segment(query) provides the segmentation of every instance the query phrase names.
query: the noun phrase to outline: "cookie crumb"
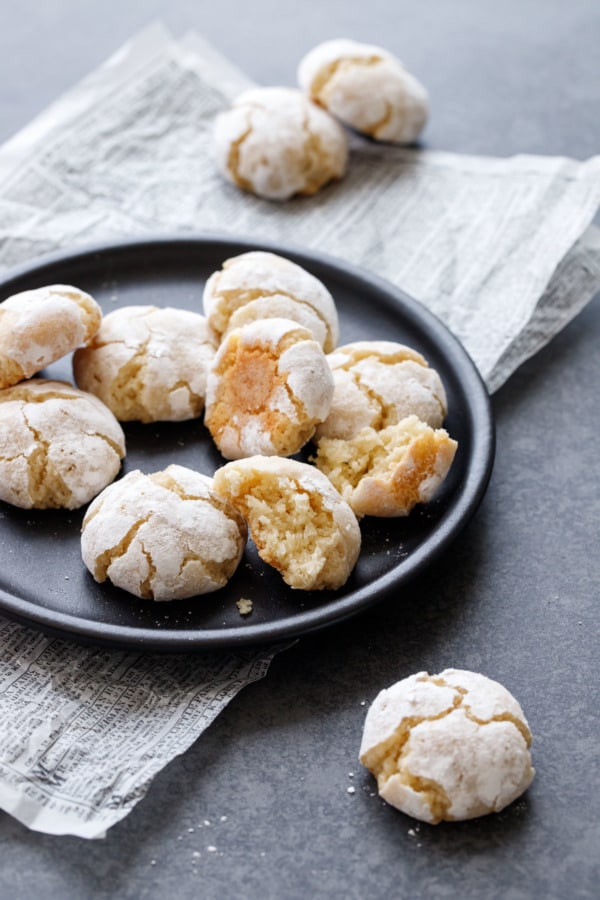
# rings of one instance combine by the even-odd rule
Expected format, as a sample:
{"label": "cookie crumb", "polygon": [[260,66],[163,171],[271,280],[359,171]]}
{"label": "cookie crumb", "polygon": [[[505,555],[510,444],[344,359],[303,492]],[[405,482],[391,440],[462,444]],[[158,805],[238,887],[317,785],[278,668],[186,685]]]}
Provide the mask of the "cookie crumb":
{"label": "cookie crumb", "polygon": [[236,601],[236,605],[241,616],[246,616],[250,615],[253,609],[253,601],[249,598],[243,597]]}

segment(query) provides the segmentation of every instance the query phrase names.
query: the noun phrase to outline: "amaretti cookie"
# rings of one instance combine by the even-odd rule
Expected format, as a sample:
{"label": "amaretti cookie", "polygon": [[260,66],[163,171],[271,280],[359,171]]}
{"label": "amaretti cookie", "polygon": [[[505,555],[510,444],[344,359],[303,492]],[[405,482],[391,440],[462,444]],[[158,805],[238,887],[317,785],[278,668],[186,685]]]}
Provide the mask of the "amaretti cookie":
{"label": "amaretti cookie", "polygon": [[316,425],[325,419],[329,411],[333,390],[333,381],[325,355],[308,330],[287,319],[272,318],[254,322],[230,332],[219,347],[207,380],[205,423],[222,455],[229,460],[258,454],[288,456],[297,452],[313,435]]}
{"label": "amaretti cookie", "polygon": [[323,438],[319,441],[315,461],[316,465],[330,480],[358,517],[367,516],[391,517],[406,516],[419,503],[425,503],[432,500],[449,471],[458,445],[443,428],[434,430],[414,416],[409,416],[398,423],[378,431],[367,427],[350,440]]}
{"label": "amaretti cookie", "polygon": [[397,423],[412,413],[435,429],[442,424],[447,412],[446,393],[440,377],[420,353],[404,345],[389,341],[360,341],[341,346],[327,357],[334,379],[334,393],[330,412],[326,420],[316,430],[316,440],[322,437],[350,439],[367,426],[378,430]]}
{"label": "amaretti cookie", "polygon": [[101,309],[95,300],[87,293],[70,285],[55,284],[14,294],[0,303],[0,389],[11,386],[40,372],[44,367],[61,358],[89,341],[99,328],[102,316]]}
{"label": "amaretti cookie", "polygon": [[0,499],[21,508],[58,508],[75,509],[87,503],[116,477],[125,454],[125,441],[122,429],[110,410],[94,396],[63,382],[44,379],[32,379],[0,391]]}
{"label": "amaretti cookie", "polygon": [[337,589],[347,581],[360,552],[361,534],[356,517],[325,476],[310,465],[293,460],[271,457],[257,456],[226,464],[214,474],[214,489],[235,506],[247,522],[260,557],[280,572],[285,582],[293,588],[305,590]]}
{"label": "amaretti cookie", "polygon": [[81,545],[83,561],[97,582],[108,580],[137,597],[159,601],[182,599],[215,591],[224,586],[234,573],[241,558],[247,537],[246,524],[236,510],[213,491],[211,478],[183,466],[171,465],[163,471],[149,474],[134,470],[104,490],[90,505],[82,525]]}
{"label": "amaretti cookie", "polygon": [[415,818],[432,824],[469,819],[501,810],[516,799],[529,787],[535,774],[530,757],[531,734],[521,706],[501,684],[478,673],[454,669],[448,669],[434,676],[421,672],[404,679],[378,694],[367,713],[360,749],[360,761],[376,777],[380,796],[394,807]]}
{"label": "amaretti cookie", "polygon": [[279,255],[263,251],[252,251],[227,259],[220,270],[212,274],[206,283],[203,295],[203,307],[211,333],[218,344],[227,331],[261,318],[273,317],[288,318],[309,329],[327,354],[336,347],[339,334],[338,314],[332,295],[321,281],[302,267]]}
{"label": "amaretti cookie", "polygon": [[88,346],[80,349],[74,354],[73,363],[74,378],[79,387],[95,394],[109,407],[120,421],[136,421],[145,422],[186,420],[200,416],[204,407],[207,371],[215,353],[205,317],[199,314],[176,308],[146,305],[122,307],[105,316],[98,332]]}
{"label": "amaretti cookie", "polygon": [[318,45],[302,58],[298,68],[298,82],[307,95],[349,126],[380,141],[408,144],[414,142],[421,132],[427,120],[429,103],[426,89],[401,63],[394,55],[380,47],[346,39],[334,39]]}
{"label": "amaretti cookie", "polygon": [[333,179],[341,178],[345,171],[347,160],[347,137],[338,122],[325,111],[314,104],[299,90],[280,87],[265,87],[244,91],[234,102],[230,109],[219,114],[216,120],[214,134],[214,152],[217,165],[224,176],[241,189],[270,200],[286,200],[297,194],[312,195]]}

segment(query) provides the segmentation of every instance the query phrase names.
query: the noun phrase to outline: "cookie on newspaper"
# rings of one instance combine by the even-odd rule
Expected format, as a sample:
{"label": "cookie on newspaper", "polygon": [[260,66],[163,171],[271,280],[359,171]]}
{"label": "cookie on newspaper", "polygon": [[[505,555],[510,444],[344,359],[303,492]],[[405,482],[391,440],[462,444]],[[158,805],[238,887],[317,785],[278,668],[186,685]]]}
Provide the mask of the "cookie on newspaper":
{"label": "cookie on newspaper", "polygon": [[309,329],[327,354],[337,346],[339,331],[338,316],[333,297],[321,281],[302,267],[283,257],[266,251],[251,251],[226,260],[220,270],[212,274],[206,284],[203,296],[203,308],[212,334],[218,344],[227,331],[261,318],[273,317],[288,318]]}
{"label": "cookie on newspaper", "polygon": [[97,395],[113,412],[120,421],[154,422],[159,421],[181,421],[199,417],[204,407],[207,369],[214,356],[214,349],[204,316],[178,308],[147,306],[125,306],[106,315],[98,332],[88,346],[77,351],[73,359],[74,376],[78,386]]}
{"label": "cookie on newspaper", "polygon": [[422,355],[407,346],[389,341],[360,341],[341,346],[327,357],[334,379],[334,394],[329,417],[317,428],[316,439],[323,437],[349,439],[355,436],[366,426],[377,430],[395,424],[412,413],[435,429],[442,424],[447,411],[446,393],[438,373],[430,367]]}
{"label": "cookie on newspaper", "polygon": [[260,557],[279,571],[285,582],[293,588],[305,590],[338,589],[347,581],[360,552],[361,534],[356,517],[325,476],[312,466],[293,460],[271,457],[256,456],[227,464],[216,472],[214,478],[214,489],[235,506],[247,522]]}
{"label": "cookie on newspaper", "polygon": [[213,491],[211,478],[183,466],[171,465],[163,471],[147,474],[134,470],[104,490],[91,504],[83,521],[81,543],[83,561],[97,582],[108,580],[137,597],[159,601],[183,599],[217,590],[225,585],[237,568],[247,539],[247,526],[235,509]]}
{"label": "cookie on newspaper", "polygon": [[501,810],[522,794],[530,785],[535,774],[530,757],[531,734],[521,706],[502,685],[478,673],[448,668],[434,677],[423,671],[403,679],[377,695],[367,713],[360,749],[360,761],[376,777],[380,796],[391,805],[414,818],[430,823],[465,820]]}
{"label": "cookie on newspaper", "polygon": [[393,517],[406,516],[419,503],[425,503],[432,500],[449,471],[457,448],[457,442],[450,438],[444,429],[435,430],[414,416],[410,416],[379,431],[367,427],[349,440],[323,438],[319,441],[315,461],[317,466],[330,480],[358,517],[366,516]]}
{"label": "cookie on newspaper", "polygon": [[207,380],[205,423],[222,455],[229,460],[258,454],[288,456],[297,452],[313,436],[316,425],[325,419],[329,411],[333,390],[333,379],[324,353],[309,331],[291,320],[274,318],[253,322],[230,332],[219,347]]}
{"label": "cookie on newspaper", "polygon": [[13,385],[41,371],[44,367],[61,358],[89,341],[99,328],[102,316],[100,307],[90,295],[73,286],[56,284],[14,294],[0,303],[0,389]]}
{"label": "cookie on newspaper", "polygon": [[87,503],[116,477],[125,454],[125,442],[122,429],[110,410],[94,396],[79,390],[68,383],[44,379],[32,379],[0,391],[0,499],[21,508],[58,508],[75,509]]}
{"label": "cookie on newspaper", "polygon": [[264,87],[245,91],[234,102],[231,108],[217,116],[214,133],[214,152],[217,165],[224,176],[241,189],[270,200],[285,200],[295,195],[312,195],[333,179],[341,178],[345,172],[347,159],[347,137],[339,123],[324,110],[314,104],[299,90],[281,87]]}
{"label": "cookie on newspaper", "polygon": [[429,103],[426,89],[400,62],[394,55],[380,47],[345,39],[334,39],[317,45],[302,59],[298,68],[298,79],[300,86],[312,99],[349,126],[380,141],[407,144],[414,142],[421,132],[427,120]]}

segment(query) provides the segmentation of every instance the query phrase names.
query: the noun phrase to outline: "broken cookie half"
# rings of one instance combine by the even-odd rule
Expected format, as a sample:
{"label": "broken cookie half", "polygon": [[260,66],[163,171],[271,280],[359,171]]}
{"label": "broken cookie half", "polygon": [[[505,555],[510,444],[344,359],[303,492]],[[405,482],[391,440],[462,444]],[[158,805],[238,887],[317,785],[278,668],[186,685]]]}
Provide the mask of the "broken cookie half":
{"label": "broken cookie half", "polygon": [[429,502],[434,497],[448,473],[458,445],[444,429],[434,429],[412,415],[379,431],[367,426],[351,439],[323,438],[318,442],[315,464],[329,479],[357,516],[396,517],[408,515],[417,504]]}
{"label": "broken cookie half", "polygon": [[469,819],[501,810],[522,794],[530,785],[535,774],[530,757],[531,734],[521,706],[501,684],[481,674],[457,669],[448,669],[434,676],[421,672],[404,679],[379,693],[369,709],[365,722],[360,751],[360,761],[376,778],[380,796],[391,805],[415,818],[432,824]]}
{"label": "broken cookie half", "polygon": [[260,557],[280,572],[285,582],[293,588],[305,590],[337,589],[346,582],[358,558],[361,544],[361,533],[356,517],[325,476],[310,465],[293,460],[277,457],[255,456],[227,464],[217,471],[214,477],[214,489],[235,507],[247,522]]}
{"label": "broken cookie half", "polygon": [[82,526],[81,545],[83,561],[97,582],[109,579],[114,585],[142,598],[163,601],[183,599],[217,590],[225,585],[238,567],[246,542],[248,528],[235,509],[213,491],[211,478],[182,466],[172,465],[162,471],[147,475],[138,470],[132,471],[100,494],[89,507]]}

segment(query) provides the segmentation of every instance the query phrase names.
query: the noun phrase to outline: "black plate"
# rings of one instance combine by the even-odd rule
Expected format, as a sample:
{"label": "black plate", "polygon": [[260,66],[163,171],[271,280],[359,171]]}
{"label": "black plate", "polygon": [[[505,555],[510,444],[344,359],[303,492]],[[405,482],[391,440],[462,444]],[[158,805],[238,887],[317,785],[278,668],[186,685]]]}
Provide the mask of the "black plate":
{"label": "black plate", "polygon": [[[465,350],[440,322],[421,305],[387,283],[333,259],[267,243],[203,236],[186,238],[159,238],[98,247],[44,259],[0,281],[0,300],[16,292],[51,283],[72,283],[91,293],[106,312],[128,304],[173,305],[200,312],[203,282],[226,258],[251,249],[268,249],[298,262],[326,284],[334,296],[340,316],[341,343],[362,339],[398,340],[419,350],[440,373],[448,394],[449,412],[445,427],[460,444],[451,472],[437,498],[404,519],[366,519],[362,521],[363,547],[356,567],[345,587],[335,592],[302,592],[289,589],[277,573],[261,563],[251,542],[236,574],[223,590],[191,600],[157,604],[140,600],[108,584],[96,584],[81,562],[79,536],[83,512],[21,510],[0,502],[0,609],[8,616],[52,633],[91,643],[140,649],[177,651],[275,641],[300,635],[349,617],[394,591],[400,599],[403,585],[436,558],[464,526],[481,501],[491,473],[494,451],[494,429],[487,391]],[[174,462],[211,474],[223,461],[200,420],[177,424],[125,425],[127,451],[123,472],[138,468],[152,473]],[[69,357],[45,369],[43,376],[71,380],[71,361]],[[253,599],[253,614],[243,620],[235,604],[241,596]]]}

